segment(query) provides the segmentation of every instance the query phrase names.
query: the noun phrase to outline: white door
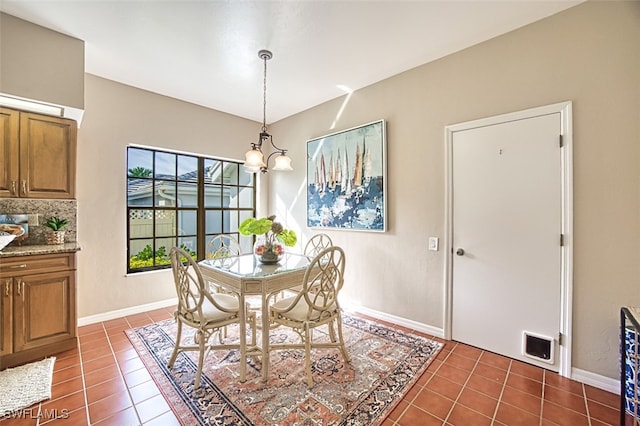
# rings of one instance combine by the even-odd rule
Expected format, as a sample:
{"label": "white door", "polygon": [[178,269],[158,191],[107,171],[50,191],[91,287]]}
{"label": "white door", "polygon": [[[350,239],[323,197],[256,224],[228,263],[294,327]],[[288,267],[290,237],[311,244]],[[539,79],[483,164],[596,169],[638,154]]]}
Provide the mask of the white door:
{"label": "white door", "polygon": [[562,304],[566,294],[563,284],[563,249],[561,245],[563,230],[563,157],[560,139],[564,119],[560,112],[517,118],[507,118],[451,132],[450,141],[450,251],[451,339],[559,372],[559,336],[566,324]]}

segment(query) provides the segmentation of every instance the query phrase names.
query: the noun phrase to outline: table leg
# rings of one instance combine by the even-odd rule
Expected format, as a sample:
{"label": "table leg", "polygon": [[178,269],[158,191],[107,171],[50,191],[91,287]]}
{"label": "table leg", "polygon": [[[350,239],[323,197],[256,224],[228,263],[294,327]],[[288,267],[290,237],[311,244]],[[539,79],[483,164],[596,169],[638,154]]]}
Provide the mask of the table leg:
{"label": "table leg", "polygon": [[262,381],[265,382],[268,380],[269,361],[270,356],[269,353],[269,320],[268,299],[267,295],[263,291],[262,296],[262,331],[261,335],[262,341]]}
{"label": "table leg", "polygon": [[244,294],[240,293],[239,296],[239,326],[240,354],[240,382],[244,382],[246,379],[246,316],[247,314]]}

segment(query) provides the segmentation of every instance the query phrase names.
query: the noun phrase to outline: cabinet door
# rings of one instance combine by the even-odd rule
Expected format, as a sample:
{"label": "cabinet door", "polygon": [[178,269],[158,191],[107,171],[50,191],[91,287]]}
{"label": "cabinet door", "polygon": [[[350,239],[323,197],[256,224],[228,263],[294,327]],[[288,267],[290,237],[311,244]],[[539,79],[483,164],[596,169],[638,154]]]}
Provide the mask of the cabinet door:
{"label": "cabinet door", "polygon": [[0,320],[2,321],[2,325],[0,328],[0,356],[6,355],[12,353],[13,325],[12,317],[13,315],[12,303],[13,285],[13,278],[4,278],[0,280]]}
{"label": "cabinet door", "polygon": [[77,131],[77,123],[71,120],[28,113],[20,113],[20,196],[34,198],[75,198],[75,178]]}
{"label": "cabinet door", "polygon": [[0,197],[18,197],[19,168],[19,112],[4,108],[0,108]]}
{"label": "cabinet door", "polygon": [[76,322],[75,313],[75,270],[54,273],[31,275],[14,278],[14,352],[25,350],[75,337],[76,333],[75,326]]}

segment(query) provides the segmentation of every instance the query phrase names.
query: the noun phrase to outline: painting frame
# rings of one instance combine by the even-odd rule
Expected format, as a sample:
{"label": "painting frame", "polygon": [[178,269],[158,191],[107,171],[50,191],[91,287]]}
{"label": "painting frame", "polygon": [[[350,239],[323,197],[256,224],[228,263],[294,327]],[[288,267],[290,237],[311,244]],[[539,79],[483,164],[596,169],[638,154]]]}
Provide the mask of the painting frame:
{"label": "painting frame", "polygon": [[313,229],[383,232],[387,232],[387,154],[386,121],[381,119],[344,130],[307,140],[307,178],[306,182],[307,208],[307,227]]}

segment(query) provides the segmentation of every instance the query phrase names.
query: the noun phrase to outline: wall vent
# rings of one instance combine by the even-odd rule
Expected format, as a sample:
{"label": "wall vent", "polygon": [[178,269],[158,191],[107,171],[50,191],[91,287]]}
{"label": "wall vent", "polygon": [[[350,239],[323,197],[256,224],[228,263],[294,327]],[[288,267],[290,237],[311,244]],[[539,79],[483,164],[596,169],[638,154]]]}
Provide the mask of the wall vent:
{"label": "wall vent", "polygon": [[545,336],[530,332],[524,330],[523,334],[522,351],[523,355],[546,363],[553,364],[555,363],[555,339],[551,337]]}

